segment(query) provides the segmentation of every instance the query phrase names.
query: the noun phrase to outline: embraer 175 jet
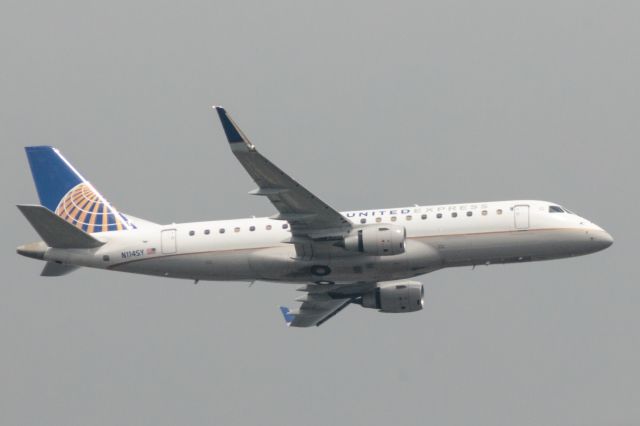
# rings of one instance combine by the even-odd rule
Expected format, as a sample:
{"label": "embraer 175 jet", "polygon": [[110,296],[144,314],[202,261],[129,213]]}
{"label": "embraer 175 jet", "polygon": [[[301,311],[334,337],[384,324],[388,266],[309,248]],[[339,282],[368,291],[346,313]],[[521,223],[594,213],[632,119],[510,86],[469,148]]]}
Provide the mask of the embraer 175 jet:
{"label": "embraer 175 jet", "polygon": [[613,238],[600,227],[554,203],[530,200],[467,203],[450,205],[419,206],[338,212],[317,197],[260,154],[222,107],[215,107],[233,153],[258,186],[250,194],[267,197],[279,213],[268,217],[160,225],[119,212],[52,146],[27,147],[26,152],[41,204],[17,206],[43,240],[21,246],[16,250],[21,255],[46,261],[41,276],[58,276],[67,274],[80,266],[191,280],[246,281],[260,280],[302,284],[299,309],[281,308],[286,324],[297,327],[319,326],[351,303],[393,314],[422,310],[424,287],[411,278],[448,267],[514,263],[561,258],[589,254],[606,248],[612,244]]}

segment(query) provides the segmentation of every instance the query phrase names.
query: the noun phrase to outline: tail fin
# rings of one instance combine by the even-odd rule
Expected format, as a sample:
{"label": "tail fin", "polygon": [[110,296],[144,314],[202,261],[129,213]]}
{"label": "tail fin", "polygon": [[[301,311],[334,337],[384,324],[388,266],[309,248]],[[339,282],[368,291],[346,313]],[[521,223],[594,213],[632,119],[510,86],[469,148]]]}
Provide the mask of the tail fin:
{"label": "tail fin", "polygon": [[70,224],[62,218],[42,206],[28,205],[19,205],[18,207],[40,236],[49,247],[58,248],[94,248],[105,244],[87,233]]}
{"label": "tail fin", "polygon": [[134,225],[122,214],[117,211],[60,153],[57,149],[49,146],[33,146],[25,148],[31,170],[41,204],[55,214],[76,227],[88,233],[135,229]]}

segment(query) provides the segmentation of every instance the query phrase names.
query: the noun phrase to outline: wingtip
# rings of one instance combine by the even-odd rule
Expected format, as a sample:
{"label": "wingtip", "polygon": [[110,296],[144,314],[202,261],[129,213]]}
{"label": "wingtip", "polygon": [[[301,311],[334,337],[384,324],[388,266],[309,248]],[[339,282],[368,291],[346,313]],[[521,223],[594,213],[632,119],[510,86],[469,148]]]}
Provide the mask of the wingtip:
{"label": "wingtip", "polygon": [[290,326],[295,317],[290,311],[288,307],[282,306],[280,306],[280,310],[285,320],[287,326]]}
{"label": "wingtip", "polygon": [[234,151],[237,150],[248,150],[252,151],[256,148],[249,140],[239,127],[229,115],[225,109],[219,105],[213,108],[215,108],[228,141]]}
{"label": "wingtip", "polygon": [[220,120],[224,131],[229,143],[232,144],[240,142],[247,142],[238,128],[236,124],[230,119],[225,109],[219,106],[215,106],[214,108],[218,114]]}

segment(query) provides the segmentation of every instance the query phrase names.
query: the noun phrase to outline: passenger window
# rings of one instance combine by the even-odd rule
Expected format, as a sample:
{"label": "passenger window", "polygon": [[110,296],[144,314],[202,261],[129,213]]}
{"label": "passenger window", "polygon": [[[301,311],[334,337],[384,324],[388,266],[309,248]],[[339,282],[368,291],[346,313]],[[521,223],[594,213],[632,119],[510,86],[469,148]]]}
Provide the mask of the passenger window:
{"label": "passenger window", "polygon": [[466,214],[469,218],[470,217],[473,215],[473,212],[469,211],[468,210]]}
{"label": "passenger window", "polygon": [[255,226],[250,226],[250,228],[249,228],[251,232],[255,231],[256,227],[255,229]]}
{"label": "passenger window", "polygon": [[195,231],[191,230],[190,232],[189,230],[189,236],[193,236],[195,235]]}
{"label": "passenger window", "polygon": [[219,231],[220,234],[224,234],[225,232],[225,228],[220,228]]}
{"label": "passenger window", "polygon": [[438,213],[436,217],[439,219],[441,219],[443,217],[442,213]]}
{"label": "passenger window", "polygon": [[361,220],[360,218],[360,223],[363,224],[364,224],[368,221],[364,218],[362,218]]}
{"label": "passenger window", "polygon": [[458,214],[456,213],[458,212],[452,212],[451,215],[451,217],[456,218]]}
{"label": "passenger window", "polygon": [[549,212],[552,213],[563,213],[564,211],[558,206],[549,206]]}
{"label": "passenger window", "polygon": [[272,229],[272,225],[268,224],[267,226],[266,224],[266,230],[270,230]]}
{"label": "passenger window", "polygon": [[485,216],[489,213],[488,212],[487,210],[482,210],[482,215]]}
{"label": "passenger window", "polygon": [[382,218],[378,217],[375,219],[376,223],[380,223],[382,220]]}
{"label": "passenger window", "polygon": [[207,228],[204,232],[205,235],[209,235],[210,234],[210,230],[208,229]]}
{"label": "passenger window", "polygon": [[427,219],[427,215],[426,214],[422,214],[421,218],[422,220],[426,220]]}
{"label": "passenger window", "polygon": [[411,215],[407,215],[406,218],[407,221],[411,221],[412,220],[412,216]]}
{"label": "passenger window", "polygon": [[393,216],[391,218],[392,223],[393,221],[394,223],[397,219],[397,217]]}
{"label": "passenger window", "polygon": [[240,231],[240,227],[235,227],[234,230],[234,232],[239,233]]}
{"label": "passenger window", "polygon": [[282,225],[282,229],[288,229],[289,225],[285,223],[285,224]]}
{"label": "passenger window", "polygon": [[502,209],[497,209],[496,213],[498,214],[496,215],[501,215],[503,213]]}

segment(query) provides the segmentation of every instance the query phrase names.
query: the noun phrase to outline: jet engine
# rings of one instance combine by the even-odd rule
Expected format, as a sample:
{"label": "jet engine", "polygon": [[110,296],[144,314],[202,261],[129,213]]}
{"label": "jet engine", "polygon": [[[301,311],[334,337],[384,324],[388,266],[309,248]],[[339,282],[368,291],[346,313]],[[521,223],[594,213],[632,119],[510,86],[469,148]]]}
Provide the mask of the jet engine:
{"label": "jet engine", "polygon": [[368,308],[377,309],[381,312],[394,313],[401,313],[418,311],[423,308],[424,287],[421,283],[413,281],[405,281],[401,282],[380,283],[377,288],[371,292],[363,294],[360,303],[363,307]]}
{"label": "jet engine", "polygon": [[405,245],[406,231],[404,227],[395,225],[385,224],[378,225],[372,225],[361,228],[355,229],[348,235],[340,245],[350,251],[355,251],[376,256],[385,256],[405,253]]}

